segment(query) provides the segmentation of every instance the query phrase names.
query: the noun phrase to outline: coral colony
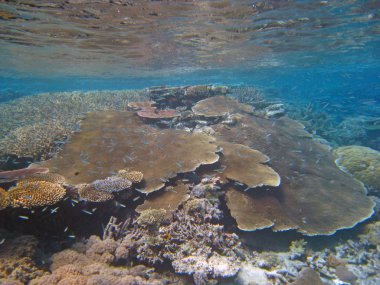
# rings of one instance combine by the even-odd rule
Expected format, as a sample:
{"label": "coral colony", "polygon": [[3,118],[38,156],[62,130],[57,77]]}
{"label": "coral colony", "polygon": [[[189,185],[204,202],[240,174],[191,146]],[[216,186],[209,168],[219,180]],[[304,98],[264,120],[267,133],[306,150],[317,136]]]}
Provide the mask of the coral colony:
{"label": "coral colony", "polygon": [[[379,192],[379,153],[371,149],[355,146],[338,148],[334,155],[327,145],[313,138],[300,123],[286,117],[282,103],[268,102],[255,89],[233,90],[226,86],[201,85],[180,87],[155,87],[143,91],[115,92],[106,97],[95,94],[60,93],[61,109],[45,100],[46,95],[35,96],[32,100],[48,113],[54,109],[57,119],[53,124],[43,120],[40,114],[35,114],[14,128],[14,121],[4,121],[7,128],[12,129],[8,136],[2,134],[0,152],[5,157],[46,158],[23,169],[0,172],[0,209],[10,216],[18,215],[19,222],[38,224],[37,216],[48,212],[61,218],[55,222],[61,229],[60,236],[69,239],[69,243],[47,256],[39,256],[36,237],[3,233],[0,248],[0,283],[9,284],[169,284],[297,284],[359,284],[364,279],[379,283],[379,222],[368,224],[355,241],[345,240],[324,251],[313,250],[308,243],[315,236],[334,235],[338,230],[351,228],[373,216],[375,204],[363,184],[376,196]],[[252,251],[244,238],[268,234],[268,239],[284,234],[291,231],[295,237],[285,251]],[[80,227],[88,235],[76,236],[73,219],[92,219],[98,212],[109,213],[100,235],[93,231],[89,222],[83,222]],[[21,98],[15,116],[31,111],[29,98]],[[253,94],[247,102],[238,102],[239,96],[248,92]],[[101,222],[94,219],[90,221],[98,226]],[[235,221],[228,226],[227,220]]]}

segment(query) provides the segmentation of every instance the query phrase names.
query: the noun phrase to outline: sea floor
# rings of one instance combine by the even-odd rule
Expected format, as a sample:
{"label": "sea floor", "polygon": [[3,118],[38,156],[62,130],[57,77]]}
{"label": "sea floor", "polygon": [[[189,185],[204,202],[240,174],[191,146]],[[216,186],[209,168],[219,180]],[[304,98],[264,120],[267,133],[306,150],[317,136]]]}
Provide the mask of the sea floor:
{"label": "sea floor", "polygon": [[366,140],[346,128],[340,137],[334,129],[333,117],[327,118],[310,106],[300,110],[293,104],[268,97],[253,87],[237,87],[209,85],[174,87],[153,87],[141,90],[48,93],[19,98],[1,104],[0,160],[0,284],[357,284],[380,284],[380,256],[379,187],[380,154],[372,147],[377,145],[377,120],[358,120]]}

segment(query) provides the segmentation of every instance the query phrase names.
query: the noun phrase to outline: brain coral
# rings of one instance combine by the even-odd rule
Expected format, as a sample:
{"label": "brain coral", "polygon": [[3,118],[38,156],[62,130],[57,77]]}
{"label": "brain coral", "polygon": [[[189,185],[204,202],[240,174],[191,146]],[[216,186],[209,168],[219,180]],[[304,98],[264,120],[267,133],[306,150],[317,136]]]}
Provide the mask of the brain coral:
{"label": "brain coral", "polygon": [[35,207],[48,205],[52,205],[60,201],[66,194],[66,190],[61,185],[48,182],[44,181],[35,181],[37,182],[23,183],[12,188],[8,191],[10,199],[10,205],[13,207],[18,207],[31,208]]}
{"label": "brain coral", "polygon": [[378,195],[380,194],[380,152],[367,147],[352,145],[354,146],[350,146],[340,147],[335,150],[335,154],[339,157],[338,158],[335,163],[343,170],[348,172],[354,176],[357,179],[363,182],[370,190],[374,192]]}

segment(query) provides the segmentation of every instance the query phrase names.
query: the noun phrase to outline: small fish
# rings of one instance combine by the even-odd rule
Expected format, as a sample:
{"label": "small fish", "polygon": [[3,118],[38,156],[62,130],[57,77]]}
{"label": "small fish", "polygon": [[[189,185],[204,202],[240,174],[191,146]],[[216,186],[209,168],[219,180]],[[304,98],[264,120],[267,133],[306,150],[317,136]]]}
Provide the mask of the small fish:
{"label": "small fish", "polygon": [[27,216],[20,215],[19,218],[25,220],[29,220],[29,217]]}
{"label": "small fish", "polygon": [[141,198],[142,197],[138,196],[134,198],[133,201],[134,202],[135,202]]}
{"label": "small fish", "polygon": [[97,209],[98,208],[93,208],[91,211],[94,213]]}
{"label": "small fish", "polygon": [[164,178],[160,178],[161,181],[165,183],[169,181],[168,179]]}
{"label": "small fish", "polygon": [[268,137],[272,135],[271,133],[270,133],[265,136]]}
{"label": "small fish", "polygon": [[117,205],[121,207],[126,208],[126,205],[125,205],[121,203],[117,202]]}
{"label": "small fish", "polygon": [[71,201],[77,204],[79,201],[75,199],[71,199]]}
{"label": "small fish", "polygon": [[236,181],[235,182],[234,181],[235,185],[242,186],[244,186],[244,184],[240,182]]}
{"label": "small fish", "polygon": [[94,213],[86,210],[83,210],[81,211],[87,214],[91,215]]}
{"label": "small fish", "polygon": [[56,208],[50,210],[51,214],[53,213],[57,213],[57,212],[59,208],[60,207],[56,207]]}
{"label": "small fish", "polygon": [[243,190],[245,191],[247,191],[252,188],[248,186],[248,187]]}
{"label": "small fish", "polygon": [[7,239],[4,238],[0,241],[0,245],[2,245],[5,241]]}
{"label": "small fish", "polygon": [[64,232],[67,232],[68,228],[68,225],[64,230]]}
{"label": "small fish", "polygon": [[76,236],[74,235],[70,235],[67,237],[72,238],[76,238]]}
{"label": "small fish", "polygon": [[41,211],[41,212],[45,212],[48,208],[48,206],[45,206]]}

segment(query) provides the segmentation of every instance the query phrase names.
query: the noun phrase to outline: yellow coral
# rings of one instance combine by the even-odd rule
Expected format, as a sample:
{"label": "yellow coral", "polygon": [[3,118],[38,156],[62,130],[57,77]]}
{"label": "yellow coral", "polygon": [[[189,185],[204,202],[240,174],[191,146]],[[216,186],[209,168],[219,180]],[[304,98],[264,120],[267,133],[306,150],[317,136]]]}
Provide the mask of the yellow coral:
{"label": "yellow coral", "polygon": [[10,204],[10,200],[8,192],[4,189],[0,187],[0,210],[1,210],[8,207]]}
{"label": "yellow coral", "polygon": [[129,180],[133,183],[138,183],[142,181],[143,177],[143,173],[142,173],[138,171],[131,171],[127,169],[123,169],[118,171],[118,176]]}
{"label": "yellow coral", "polygon": [[15,208],[18,207],[30,208],[49,205],[52,205],[60,201],[65,196],[66,192],[65,188],[58,184],[53,183],[44,181],[35,181],[37,182],[23,183],[10,189],[8,192],[10,200],[10,205]]}

